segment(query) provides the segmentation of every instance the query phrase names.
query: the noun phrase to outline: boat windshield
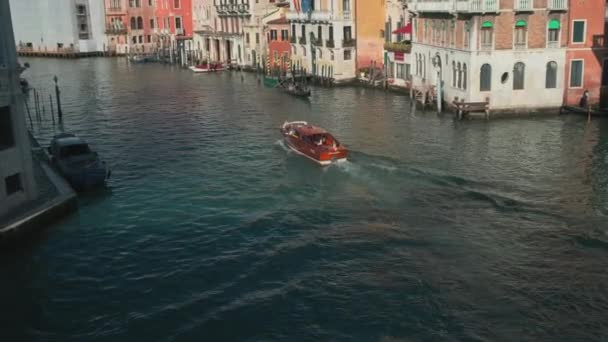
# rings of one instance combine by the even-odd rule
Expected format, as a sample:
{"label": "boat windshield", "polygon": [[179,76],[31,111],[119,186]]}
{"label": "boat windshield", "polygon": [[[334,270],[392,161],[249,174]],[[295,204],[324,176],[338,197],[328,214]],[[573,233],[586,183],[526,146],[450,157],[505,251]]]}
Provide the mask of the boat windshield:
{"label": "boat windshield", "polygon": [[85,144],[74,144],[76,145],[72,145],[66,146],[61,148],[60,154],[61,158],[65,158],[69,157],[82,155],[90,153],[89,145]]}
{"label": "boat windshield", "polygon": [[326,133],[322,134],[317,134],[310,136],[308,136],[310,142],[318,146],[332,146],[337,145],[337,144],[336,140],[329,134]]}

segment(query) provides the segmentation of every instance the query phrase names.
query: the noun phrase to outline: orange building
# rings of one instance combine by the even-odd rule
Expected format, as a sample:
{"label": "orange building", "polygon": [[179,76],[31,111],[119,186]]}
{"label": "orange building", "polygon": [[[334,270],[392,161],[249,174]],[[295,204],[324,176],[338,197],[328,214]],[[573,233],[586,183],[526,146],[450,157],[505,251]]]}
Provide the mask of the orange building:
{"label": "orange building", "polygon": [[284,17],[267,22],[266,35],[268,44],[270,63],[271,68],[279,68],[284,71],[288,70],[290,66],[291,46],[289,36],[289,23],[285,17]]}
{"label": "orange building", "polygon": [[589,0],[587,1],[570,1],[569,3],[566,60],[566,77],[564,103],[568,105],[578,105],[585,90],[590,91],[589,105],[598,105],[603,108],[608,107],[608,43],[606,39],[605,10],[606,4],[605,0]]}
{"label": "orange building", "polygon": [[383,54],[384,44],[383,33],[385,22],[385,0],[355,0],[356,53],[356,66],[357,70],[369,67],[371,63],[375,63],[377,68],[383,67]]}

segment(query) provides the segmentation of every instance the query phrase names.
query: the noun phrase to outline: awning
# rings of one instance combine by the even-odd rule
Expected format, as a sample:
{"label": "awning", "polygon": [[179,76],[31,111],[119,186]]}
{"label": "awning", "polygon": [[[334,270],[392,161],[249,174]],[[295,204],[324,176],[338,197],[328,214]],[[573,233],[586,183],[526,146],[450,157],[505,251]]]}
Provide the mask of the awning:
{"label": "awning", "polygon": [[392,32],[394,34],[411,34],[412,32],[412,30],[411,23],[408,23],[407,25],[397,29]]}
{"label": "awning", "polygon": [[526,21],[524,20],[519,20],[515,23],[515,27],[526,27]]}
{"label": "awning", "polygon": [[559,20],[554,19],[550,21],[548,27],[550,29],[560,29],[560,24]]}
{"label": "awning", "polygon": [[493,26],[492,22],[488,21],[484,22],[481,26],[483,28],[492,28]]}

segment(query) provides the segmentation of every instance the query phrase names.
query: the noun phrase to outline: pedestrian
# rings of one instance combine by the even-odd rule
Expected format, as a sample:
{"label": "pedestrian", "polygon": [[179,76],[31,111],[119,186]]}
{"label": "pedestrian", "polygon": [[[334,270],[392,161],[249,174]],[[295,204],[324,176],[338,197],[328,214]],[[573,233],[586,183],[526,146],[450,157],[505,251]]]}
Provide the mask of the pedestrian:
{"label": "pedestrian", "polygon": [[586,108],[588,107],[588,103],[589,91],[587,90],[585,90],[580,100],[579,105],[582,108]]}

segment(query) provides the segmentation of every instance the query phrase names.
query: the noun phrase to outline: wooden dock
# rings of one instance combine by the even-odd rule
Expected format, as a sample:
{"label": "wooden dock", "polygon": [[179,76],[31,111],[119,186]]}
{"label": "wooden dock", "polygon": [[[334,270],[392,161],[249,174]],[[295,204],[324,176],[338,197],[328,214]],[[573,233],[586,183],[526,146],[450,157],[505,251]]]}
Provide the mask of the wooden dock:
{"label": "wooden dock", "polygon": [[484,113],[487,121],[490,117],[489,98],[486,98],[484,102],[465,102],[463,98],[460,102],[458,97],[455,97],[451,105],[455,109],[458,119],[461,120],[466,116],[472,113]]}

